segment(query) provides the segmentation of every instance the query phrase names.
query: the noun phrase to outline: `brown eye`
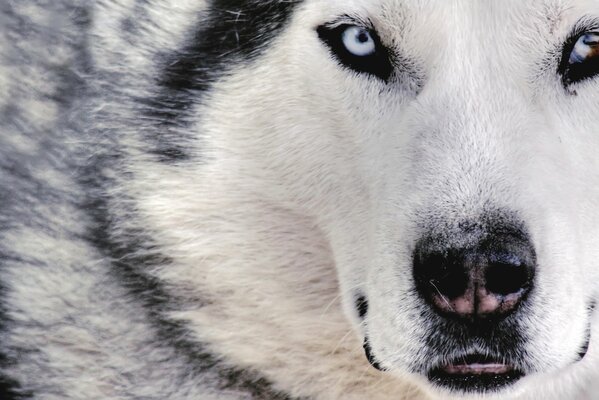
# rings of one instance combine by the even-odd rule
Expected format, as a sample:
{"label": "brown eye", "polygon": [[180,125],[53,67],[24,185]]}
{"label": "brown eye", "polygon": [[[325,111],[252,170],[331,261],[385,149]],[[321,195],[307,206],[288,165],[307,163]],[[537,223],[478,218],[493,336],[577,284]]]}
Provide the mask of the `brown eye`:
{"label": "brown eye", "polygon": [[563,75],[563,83],[568,86],[599,75],[599,32],[588,32],[576,37],[566,49],[562,63],[561,72]]}

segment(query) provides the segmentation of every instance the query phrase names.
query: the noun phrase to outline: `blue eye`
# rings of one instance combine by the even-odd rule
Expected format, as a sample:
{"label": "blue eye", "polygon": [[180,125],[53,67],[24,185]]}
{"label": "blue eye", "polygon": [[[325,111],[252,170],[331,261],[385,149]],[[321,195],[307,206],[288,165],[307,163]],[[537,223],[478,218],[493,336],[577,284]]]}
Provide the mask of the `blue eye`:
{"label": "blue eye", "polygon": [[369,31],[364,28],[353,26],[348,26],[342,34],[342,41],[348,52],[356,56],[361,57],[373,55],[376,51],[376,44]]}
{"label": "blue eye", "polygon": [[363,26],[349,24],[335,25],[327,24],[317,28],[317,32],[320,38],[328,47],[339,63],[343,66],[359,73],[363,73],[372,75],[386,81],[390,78],[393,68],[388,49],[383,46],[376,32]]}
{"label": "blue eye", "polygon": [[560,69],[563,79],[564,85],[567,86],[592,78],[599,75],[599,32],[586,32],[574,38],[566,48]]}

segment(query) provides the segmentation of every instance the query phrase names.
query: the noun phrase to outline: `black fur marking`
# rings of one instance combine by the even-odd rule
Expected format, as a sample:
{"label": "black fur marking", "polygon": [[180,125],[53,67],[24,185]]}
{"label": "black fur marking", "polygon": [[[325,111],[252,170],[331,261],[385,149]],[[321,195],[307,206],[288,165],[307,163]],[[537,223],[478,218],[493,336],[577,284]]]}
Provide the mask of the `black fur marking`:
{"label": "black fur marking", "polygon": [[368,312],[368,308],[369,306],[368,301],[365,296],[361,295],[356,300],[356,307],[358,311],[360,319],[364,319],[365,318]]}
{"label": "black fur marking", "polygon": [[272,40],[285,26],[295,8],[302,0],[253,0],[249,1],[231,0],[212,0],[198,23],[200,27],[180,50],[166,57],[161,77],[158,83],[159,90],[156,96],[148,105],[149,117],[157,120],[162,132],[167,131],[166,136],[161,133],[155,139],[157,143],[156,153],[163,162],[183,161],[189,158],[188,150],[180,144],[181,138],[174,129],[187,126],[186,117],[201,100],[202,93],[210,89],[213,84],[227,74],[235,64],[248,62],[259,56]]}
{"label": "black fur marking", "polygon": [[384,370],[376,359],[372,351],[372,349],[369,342],[367,337],[365,337],[363,344],[363,346],[367,359],[372,366],[376,369],[380,371],[384,371]]}
{"label": "black fur marking", "polygon": [[[588,352],[590,344],[592,333],[592,329],[591,322],[589,321],[587,329],[585,341],[583,344],[579,353],[579,361],[583,360],[584,358]],[[593,301],[589,307],[589,319],[591,319],[595,310],[596,305],[597,304]]]}

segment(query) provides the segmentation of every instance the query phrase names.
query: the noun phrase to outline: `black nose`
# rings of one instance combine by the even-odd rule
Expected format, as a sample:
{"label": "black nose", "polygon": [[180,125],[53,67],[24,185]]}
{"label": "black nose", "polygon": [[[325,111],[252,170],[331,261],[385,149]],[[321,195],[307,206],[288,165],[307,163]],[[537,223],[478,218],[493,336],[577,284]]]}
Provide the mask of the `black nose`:
{"label": "black nose", "polygon": [[536,260],[535,252],[528,237],[521,229],[500,227],[491,233],[483,233],[473,240],[466,240],[467,245],[455,246],[449,242],[456,242],[447,236],[440,238],[427,237],[417,244],[414,254],[414,276],[419,293],[431,304],[436,311],[446,316],[455,316],[468,318],[503,317],[515,310],[525,296],[532,289]]}

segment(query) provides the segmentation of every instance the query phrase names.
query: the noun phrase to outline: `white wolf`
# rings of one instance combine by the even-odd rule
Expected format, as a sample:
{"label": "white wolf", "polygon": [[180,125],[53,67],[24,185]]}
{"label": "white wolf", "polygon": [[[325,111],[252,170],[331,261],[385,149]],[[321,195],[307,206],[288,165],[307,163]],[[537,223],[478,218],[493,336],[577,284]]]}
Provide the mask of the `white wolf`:
{"label": "white wolf", "polygon": [[0,245],[2,398],[69,399],[496,399],[599,399],[599,316],[594,305],[599,296],[599,3],[594,0],[473,1],[469,0],[184,0],[8,1],[0,5]]}

